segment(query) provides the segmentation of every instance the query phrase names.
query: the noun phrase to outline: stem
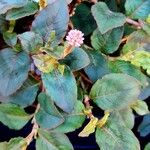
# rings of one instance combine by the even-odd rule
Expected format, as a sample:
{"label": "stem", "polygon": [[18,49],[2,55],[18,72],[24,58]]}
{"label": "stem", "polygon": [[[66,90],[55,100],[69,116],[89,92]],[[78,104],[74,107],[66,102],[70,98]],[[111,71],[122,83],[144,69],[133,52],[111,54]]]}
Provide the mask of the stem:
{"label": "stem", "polygon": [[126,22],[132,25],[133,25],[139,29],[141,29],[143,27],[142,23],[135,21],[129,18],[126,18]]}
{"label": "stem", "polygon": [[92,107],[89,102],[90,100],[90,98],[86,95],[85,94],[84,102],[86,109],[85,108],[84,112],[87,116],[89,118],[93,118],[94,117],[92,113]]}
{"label": "stem", "polygon": [[92,81],[87,78],[84,74],[80,73],[81,77],[86,81],[91,84],[92,84]]}
{"label": "stem", "polygon": [[37,134],[37,131],[39,127],[37,123],[35,118],[35,114],[39,111],[40,105],[39,103],[36,108],[34,116],[32,120],[33,128],[32,126],[32,131],[31,132],[25,139],[27,143],[27,145],[30,145],[31,141],[32,143],[33,138],[35,138]]}
{"label": "stem", "polygon": [[96,4],[98,1],[99,0],[91,0],[92,3]]}

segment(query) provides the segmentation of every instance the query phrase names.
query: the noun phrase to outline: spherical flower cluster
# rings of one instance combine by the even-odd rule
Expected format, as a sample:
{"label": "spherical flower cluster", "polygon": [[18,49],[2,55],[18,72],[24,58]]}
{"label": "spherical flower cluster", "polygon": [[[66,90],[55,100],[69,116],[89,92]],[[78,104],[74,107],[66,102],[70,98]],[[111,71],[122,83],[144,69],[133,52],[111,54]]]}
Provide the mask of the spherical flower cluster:
{"label": "spherical flower cluster", "polygon": [[84,34],[80,31],[76,29],[72,30],[71,29],[66,37],[66,39],[71,46],[80,47],[81,45],[82,43],[83,45],[83,40],[84,40],[83,36]]}

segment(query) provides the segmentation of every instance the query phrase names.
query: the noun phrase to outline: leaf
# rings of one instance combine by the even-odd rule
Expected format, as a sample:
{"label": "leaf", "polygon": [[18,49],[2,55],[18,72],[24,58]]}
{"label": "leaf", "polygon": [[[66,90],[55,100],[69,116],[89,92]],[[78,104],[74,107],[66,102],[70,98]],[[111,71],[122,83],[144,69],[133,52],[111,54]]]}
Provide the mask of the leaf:
{"label": "leaf", "polygon": [[92,47],[93,45],[94,49],[99,50],[104,53],[109,54],[114,53],[118,48],[121,42],[121,41],[123,34],[123,27],[118,27],[120,28],[116,28],[109,31],[104,34],[101,34],[101,33],[98,29],[94,31],[92,36],[91,37]]}
{"label": "leaf", "polygon": [[132,58],[131,63],[135,65],[135,66],[142,67],[145,71],[146,69],[147,74],[150,75],[150,53],[143,50],[144,51],[140,50],[142,51],[135,52],[133,59]]}
{"label": "leaf", "polygon": [[4,96],[0,96],[0,101],[4,103],[9,103],[7,102],[19,105],[22,107],[26,107],[29,106],[34,102],[37,95],[37,92],[39,88],[39,86],[37,82],[33,81],[34,80],[30,78],[28,79],[27,79],[19,90],[17,90],[17,92],[9,96],[3,97]]}
{"label": "leaf", "polygon": [[39,13],[35,19],[32,24],[32,29],[30,30],[34,31],[39,34],[39,35],[43,37],[43,38],[46,43],[48,39],[50,35],[50,34],[54,29],[56,33],[56,41],[60,41],[64,36],[67,29],[68,28],[69,16],[67,5],[67,3],[62,0],[56,0],[51,4],[50,4],[45,8],[41,11]]}
{"label": "leaf", "polygon": [[0,150],[7,150],[7,142],[1,142],[0,145]]}
{"label": "leaf", "polygon": [[85,120],[85,114],[83,112],[84,108],[84,104],[83,106],[82,102],[78,101],[76,101],[74,108],[74,109],[70,114],[62,113],[61,113],[65,119],[64,123],[61,124],[61,125],[54,129],[54,131],[59,132],[66,133],[74,131],[80,127],[81,127],[83,123]]}
{"label": "leaf", "polygon": [[25,150],[27,148],[27,144],[25,140],[23,139],[25,138],[19,137],[11,139],[9,142],[4,142],[0,143],[0,150]]}
{"label": "leaf", "polygon": [[4,32],[3,34],[3,38],[5,41],[5,43],[12,47],[16,45],[17,41],[17,34],[16,33]]}
{"label": "leaf", "polygon": [[37,123],[41,126],[39,127],[49,129],[55,128],[64,122],[64,118],[63,117],[59,112],[54,104],[54,103],[45,93],[41,93],[38,97],[38,100],[40,104],[40,109],[37,113],[36,115],[36,119]]}
{"label": "leaf", "polygon": [[[133,55],[133,52],[140,51],[138,50],[145,48],[143,47],[150,43],[149,40],[150,42],[150,35],[149,37],[147,33],[142,30],[139,30],[134,32],[128,36],[126,44],[123,46],[122,52],[125,56],[126,54],[127,59],[129,57],[129,59],[132,59]],[[128,55],[129,53],[129,56]]]}
{"label": "leaf", "polygon": [[24,127],[26,123],[30,120],[32,116],[27,114],[23,109],[16,105],[12,104],[0,104],[0,122],[1,122],[5,125],[9,127],[11,129],[13,129],[18,130]]}
{"label": "leaf", "polygon": [[133,19],[146,19],[150,13],[150,8],[149,10],[150,2],[149,0],[131,0],[133,1],[129,0],[126,0],[125,7],[126,11],[126,15]]}
{"label": "leaf", "polygon": [[79,6],[78,4],[75,10],[75,14],[74,14],[71,19],[73,23],[74,27],[75,28],[83,32],[85,36],[86,36],[93,32],[96,28],[96,23],[91,13],[91,11],[89,7],[85,4],[81,3]]}
{"label": "leaf", "polygon": [[90,121],[79,134],[80,137],[88,137],[90,134],[95,132],[95,128],[96,128],[98,122],[98,118],[93,117],[93,119],[92,117]]}
{"label": "leaf", "polygon": [[150,132],[150,114],[146,114],[148,115],[145,115],[141,124],[139,125],[138,130],[139,131],[141,136],[143,137],[147,136]]}
{"label": "leaf", "polygon": [[120,150],[118,149],[125,150],[129,149],[136,150],[140,150],[140,146],[139,142],[131,130],[122,125],[119,121],[119,123],[113,120],[114,119],[110,117],[106,125],[102,128],[97,128],[96,133],[96,141],[100,148],[100,149],[105,150],[110,150],[108,149],[115,150]]}
{"label": "leaf", "polygon": [[146,87],[148,83],[147,80],[146,76],[141,72],[139,68],[136,67],[130,63],[126,61],[121,60],[117,60],[115,61],[110,61],[109,63],[109,67],[113,73],[122,73],[127,74],[134,77],[135,78],[141,82],[143,87]]}
{"label": "leaf", "polygon": [[75,79],[73,75],[68,67],[67,66],[64,70],[64,73],[62,74],[57,70],[56,69],[51,72],[46,74],[47,73],[42,74],[42,80],[47,93],[56,104],[58,106],[64,111],[68,113],[72,112],[73,108],[74,110],[74,105],[77,99],[77,88]]}
{"label": "leaf", "polygon": [[144,150],[150,150],[150,143],[149,143],[145,146]]}
{"label": "leaf", "polygon": [[141,100],[138,100],[134,102],[131,106],[132,109],[136,111],[137,114],[141,115],[145,115],[149,113],[148,106],[149,105],[145,104],[147,103]]}
{"label": "leaf", "polygon": [[34,2],[30,1],[28,1],[27,4],[22,7],[19,8],[15,8],[10,10],[6,13],[6,20],[15,20],[28,16],[35,14],[38,10],[38,4]]}
{"label": "leaf", "polygon": [[[39,37],[41,36],[31,31],[28,32],[24,32],[23,34],[19,34],[18,37],[21,43],[23,50],[29,53],[33,53],[38,51],[43,45],[43,41],[41,37]],[[32,44],[31,42],[32,40]]]}
{"label": "leaf", "polygon": [[99,31],[103,34],[104,34],[110,30],[114,28],[120,27],[123,26],[126,21],[126,17],[121,13],[117,13],[110,11],[107,5],[103,2],[99,2],[94,5],[93,5],[91,10],[94,17],[97,23]]}
{"label": "leaf", "polygon": [[9,48],[7,48],[0,51],[0,85],[4,85],[0,87],[0,96],[8,96],[14,93],[18,89],[20,88],[26,79],[28,75],[29,67],[29,61],[30,61],[29,57],[26,53],[22,52],[18,53],[13,52],[13,50]]}
{"label": "leaf", "polygon": [[39,128],[38,133],[39,137],[37,138],[36,143],[36,150],[43,150],[41,149],[46,150],[73,150],[73,148],[68,138],[64,134],[56,132],[50,132],[40,129]]}
{"label": "leaf", "polygon": [[46,54],[42,54],[44,53],[41,54],[33,55],[32,58],[36,67],[42,72],[44,73],[48,73],[53,71],[56,67],[57,65],[58,67],[58,63],[56,59]]}
{"label": "leaf", "polygon": [[0,3],[0,14],[4,14],[5,13],[9,10],[13,8],[18,8],[23,6],[27,4],[27,0],[18,0],[20,1],[16,0],[1,0]]}
{"label": "leaf", "polygon": [[66,65],[68,65],[72,71],[76,71],[86,67],[90,62],[90,60],[87,54],[83,49],[79,48],[74,48],[73,52],[72,52],[68,55],[67,55],[63,61]]}
{"label": "leaf", "polygon": [[139,82],[134,78],[128,75],[124,74],[117,73],[114,73],[106,75],[100,80],[100,78],[93,86],[90,92],[90,97],[98,106],[104,110],[110,110],[121,109],[126,107],[135,100],[136,100],[138,96],[140,93],[140,89]]}
{"label": "leaf", "polygon": [[7,150],[25,150],[27,148],[27,144],[24,138],[20,137],[15,138],[11,139],[7,145]]}
{"label": "leaf", "polygon": [[112,117],[115,123],[115,121],[118,122],[128,128],[131,129],[134,127],[135,118],[131,108],[130,107],[126,107],[126,108],[120,110],[116,110],[111,113],[111,117]]}
{"label": "leaf", "polygon": [[84,69],[85,73],[87,74],[91,81],[92,80],[94,82],[108,73],[109,73],[109,71],[107,61],[106,59],[100,52],[92,50],[86,50],[86,51],[89,56],[90,60],[90,64],[86,67]]}
{"label": "leaf", "polygon": [[4,15],[0,15],[0,33],[3,33],[7,31],[7,30],[8,25],[7,27],[8,23],[5,19],[5,16]]}

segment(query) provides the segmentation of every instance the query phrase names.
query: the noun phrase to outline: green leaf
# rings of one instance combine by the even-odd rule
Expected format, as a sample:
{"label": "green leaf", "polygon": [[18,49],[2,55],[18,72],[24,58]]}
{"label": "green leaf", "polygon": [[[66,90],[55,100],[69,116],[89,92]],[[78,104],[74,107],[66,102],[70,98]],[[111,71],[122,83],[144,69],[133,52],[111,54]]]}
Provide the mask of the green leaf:
{"label": "green leaf", "polygon": [[[125,56],[125,53],[129,58],[130,60],[133,56],[133,52],[136,51],[143,49],[143,47],[144,47],[148,44],[150,40],[150,36],[144,32],[143,30],[139,30],[134,32],[128,36],[126,44],[123,46],[122,52]],[[127,55],[128,53],[129,55],[129,56]]]}
{"label": "green leaf", "polygon": [[150,13],[150,7],[149,9],[150,3],[150,1],[148,0],[131,0],[133,1],[129,0],[126,0],[125,7],[127,16],[128,16],[133,19],[146,19]]}
{"label": "green leaf", "polygon": [[73,52],[72,52],[68,55],[67,55],[63,61],[65,64],[69,66],[72,71],[76,71],[81,69],[87,66],[88,66],[88,65],[90,62],[90,60],[87,54],[83,49],[79,48],[74,48]]}
{"label": "green leaf", "polygon": [[145,146],[144,150],[150,150],[150,143],[149,143]]}
{"label": "green leaf", "polygon": [[38,51],[43,45],[43,41],[41,37],[39,37],[41,36],[31,31],[27,32],[22,33],[24,34],[19,34],[18,37],[21,43],[23,50],[24,50],[29,53],[33,53]]}
{"label": "green leaf", "polygon": [[1,0],[0,3],[0,14],[4,14],[5,13],[9,10],[13,8],[18,8],[23,6],[26,5],[28,0],[18,0],[20,1],[16,0]]}
{"label": "green leaf", "polygon": [[11,139],[9,142],[4,142],[0,143],[0,150],[25,150],[27,148],[27,144],[25,140],[23,139],[25,138],[19,137]]}
{"label": "green leaf", "polygon": [[150,132],[150,114],[146,114],[148,115],[145,115],[141,124],[139,125],[138,130],[139,131],[141,136],[143,137],[147,136]]}
{"label": "green leaf", "polygon": [[11,139],[7,145],[7,150],[25,150],[27,148],[27,144],[24,138],[20,137],[15,138]]}
{"label": "green leaf", "polygon": [[104,53],[109,54],[115,52],[118,48],[121,42],[121,41],[123,34],[123,27],[119,27],[121,28],[116,28],[109,31],[104,34],[101,34],[101,33],[98,29],[94,31],[92,36],[91,37],[92,46],[97,50],[99,50]]}
{"label": "green leaf", "polygon": [[0,101],[4,103],[8,103],[8,102],[16,104],[22,106],[20,107],[25,107],[29,106],[34,102],[37,95],[37,92],[39,88],[39,86],[37,82],[33,81],[34,80],[30,78],[28,79],[27,79],[19,90],[17,90],[17,92],[11,95],[6,97],[0,96]]}
{"label": "green leaf", "polygon": [[6,44],[7,44],[12,47],[16,45],[17,41],[17,34],[16,33],[4,32],[3,35],[3,39],[5,40]]}
{"label": "green leaf", "polygon": [[50,4],[45,8],[39,12],[39,13],[35,19],[32,24],[32,31],[34,31],[42,36],[45,42],[47,42],[51,32],[54,30],[55,30],[56,34],[56,41],[60,41],[64,36],[67,29],[68,28],[69,16],[67,4],[64,0],[56,0],[51,4]]}
{"label": "green leaf", "polygon": [[126,17],[121,13],[117,13],[110,11],[107,5],[103,2],[100,2],[96,3],[96,4],[92,6],[92,13],[97,23],[99,31],[103,34],[114,28],[116,28],[122,26],[123,26],[126,21]]}
{"label": "green leaf", "polygon": [[54,131],[59,132],[65,133],[72,132],[81,127],[83,123],[85,120],[85,116],[83,112],[84,108],[84,104],[83,106],[82,102],[78,101],[76,101],[74,109],[70,114],[62,113],[62,114],[65,119],[64,123],[61,124],[61,125],[54,129]]}
{"label": "green leaf", "polygon": [[85,4],[81,3],[79,6],[78,4],[75,10],[75,13],[71,19],[73,23],[74,27],[75,28],[83,32],[85,36],[86,36],[93,32],[96,28],[96,23],[91,13],[91,11],[89,7]]}
{"label": "green leaf", "polygon": [[75,79],[73,75],[68,67],[67,67],[64,69],[64,73],[62,74],[57,70],[53,70],[52,72],[48,73],[46,73],[42,74],[42,78],[44,86],[46,90],[46,91],[51,98],[56,104],[58,106],[64,111],[69,113],[73,110],[75,102],[77,99],[77,88]]}
{"label": "green leaf", "polygon": [[113,73],[122,73],[127,74],[131,76],[132,76],[138,80],[142,83],[143,87],[146,87],[148,83],[147,80],[146,76],[141,72],[139,68],[136,67],[129,62],[121,60],[115,60],[117,61],[113,61],[109,62],[109,67]]}
{"label": "green leaf", "polygon": [[14,93],[18,89],[20,88],[26,79],[28,75],[29,67],[29,61],[30,61],[29,57],[26,53],[22,52],[18,53],[13,52],[13,50],[9,48],[7,48],[0,51],[0,85],[4,85],[0,87],[0,96],[8,96]]}
{"label": "green leaf", "polygon": [[36,119],[37,123],[41,126],[39,127],[49,129],[55,128],[64,122],[64,118],[63,117],[59,112],[54,104],[54,103],[45,93],[41,93],[38,97],[38,100],[40,104],[40,109],[36,115]]}
{"label": "green leaf", "polygon": [[135,150],[140,150],[140,146],[139,142],[131,130],[122,125],[119,121],[119,123],[114,120],[110,117],[106,125],[102,128],[97,128],[96,133],[96,141],[100,148],[100,149],[105,150],[130,150],[128,149]]}
{"label": "green leaf", "polygon": [[109,71],[107,61],[106,59],[100,52],[92,50],[86,50],[86,51],[89,56],[90,60],[90,64],[86,67],[84,69],[85,73],[87,74],[91,81],[92,80],[94,82],[108,73],[109,73]]}
{"label": "green leaf", "polygon": [[6,14],[6,20],[15,20],[28,16],[35,14],[38,10],[38,4],[34,2],[30,1],[28,1],[28,3],[22,7],[18,8],[16,8],[9,10]]}
{"label": "green leaf", "polygon": [[68,138],[64,134],[56,132],[50,132],[40,129],[39,128],[38,133],[39,137],[37,138],[36,143],[36,150],[43,150],[41,149],[46,150],[73,150],[73,148]]}
{"label": "green leaf", "polygon": [[7,31],[8,23],[5,19],[5,16],[4,15],[0,15],[0,33],[3,33]]}
{"label": "green leaf", "polygon": [[90,92],[90,97],[98,106],[104,110],[110,110],[121,109],[126,107],[135,100],[136,100],[140,93],[140,85],[138,81],[134,78],[128,75],[124,74],[117,73],[113,73],[111,74],[105,75],[101,80],[99,79],[93,86]]}
{"label": "green leaf", "polygon": [[12,104],[0,104],[0,122],[1,122],[5,125],[9,127],[10,129],[14,129],[18,130],[24,127],[31,118],[32,116],[27,114],[23,109],[16,105]]}
{"label": "green leaf", "polygon": [[124,126],[130,129],[132,129],[134,126],[134,122],[135,118],[134,120],[134,115],[131,108],[130,107],[126,107],[126,108],[120,110],[116,110],[112,112],[111,117],[113,117],[113,120],[117,120],[115,121],[121,123],[119,124],[124,124]]}
{"label": "green leaf", "polygon": [[148,106],[149,105],[145,104],[147,103],[141,100],[138,100],[134,102],[131,106],[132,109],[136,111],[137,114],[141,115],[145,115],[149,113]]}

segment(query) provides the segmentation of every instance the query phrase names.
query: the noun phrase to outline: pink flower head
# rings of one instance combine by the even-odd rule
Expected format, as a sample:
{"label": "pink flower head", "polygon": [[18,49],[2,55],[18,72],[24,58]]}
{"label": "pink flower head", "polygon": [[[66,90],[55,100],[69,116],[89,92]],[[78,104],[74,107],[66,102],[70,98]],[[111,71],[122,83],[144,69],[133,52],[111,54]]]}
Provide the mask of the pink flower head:
{"label": "pink flower head", "polygon": [[72,30],[71,29],[66,37],[66,39],[70,45],[77,47],[78,47],[82,46],[80,45],[83,44],[83,40],[84,40],[83,36],[84,34],[80,31],[76,29]]}

